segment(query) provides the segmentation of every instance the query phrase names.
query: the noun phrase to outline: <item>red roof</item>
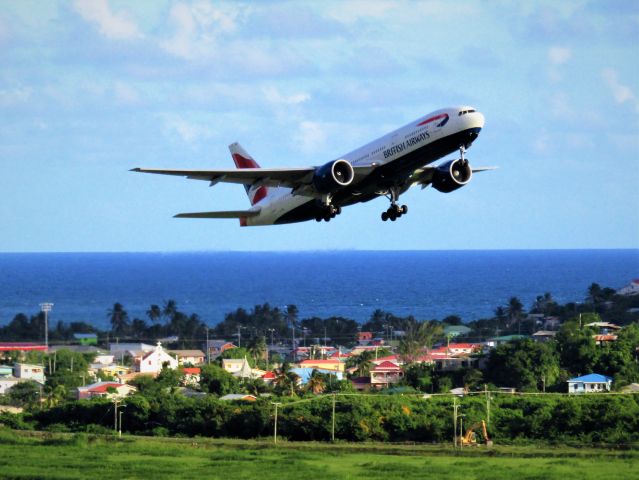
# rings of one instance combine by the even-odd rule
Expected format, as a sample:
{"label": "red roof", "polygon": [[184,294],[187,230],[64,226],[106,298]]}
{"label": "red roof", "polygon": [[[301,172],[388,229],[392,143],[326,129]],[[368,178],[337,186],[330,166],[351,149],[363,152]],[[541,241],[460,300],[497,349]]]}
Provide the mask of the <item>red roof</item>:
{"label": "red roof", "polygon": [[89,392],[102,393],[106,393],[110,387],[116,389],[120,387],[125,384],[123,384],[114,382],[112,383],[104,383],[88,389]]}
{"label": "red roof", "polygon": [[450,349],[474,349],[479,347],[479,345],[478,344],[470,343],[451,343],[449,346]]}
{"label": "red roof", "polygon": [[401,369],[398,365],[389,361],[385,361],[370,370],[372,371],[400,371]]}
{"label": "red roof", "polygon": [[0,345],[0,351],[47,351],[47,346],[33,343],[23,342],[2,342]]}
{"label": "red roof", "polygon": [[350,353],[342,353],[338,351],[328,356],[331,358],[347,358],[352,356],[352,354]]}
{"label": "red roof", "polygon": [[379,362],[381,363],[385,361],[396,362],[398,359],[398,355],[394,354],[393,354],[391,355],[390,355],[378,358],[379,359],[374,360],[374,362]]}
{"label": "red roof", "polygon": [[276,377],[275,373],[272,371],[268,371],[260,378],[267,379],[275,379]]}
{"label": "red roof", "polygon": [[183,370],[185,374],[195,375],[199,375],[201,373],[201,369],[198,367],[184,367]]}

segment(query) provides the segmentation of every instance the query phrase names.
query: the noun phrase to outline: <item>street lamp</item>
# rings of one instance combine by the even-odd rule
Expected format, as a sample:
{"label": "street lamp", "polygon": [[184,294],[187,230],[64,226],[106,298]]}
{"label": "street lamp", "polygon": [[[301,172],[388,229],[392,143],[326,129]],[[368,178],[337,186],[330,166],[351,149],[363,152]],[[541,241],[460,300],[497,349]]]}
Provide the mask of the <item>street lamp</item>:
{"label": "street lamp", "polygon": [[52,311],[52,307],[55,305],[53,303],[45,302],[46,303],[41,303],[40,306],[41,312],[43,312],[45,316],[45,345],[48,352],[48,312]]}

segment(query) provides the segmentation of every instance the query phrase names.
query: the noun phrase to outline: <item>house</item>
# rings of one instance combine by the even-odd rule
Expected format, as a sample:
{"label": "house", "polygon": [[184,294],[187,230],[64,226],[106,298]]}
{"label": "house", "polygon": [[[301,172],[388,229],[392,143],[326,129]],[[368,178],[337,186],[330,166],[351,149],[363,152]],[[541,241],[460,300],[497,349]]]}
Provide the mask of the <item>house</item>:
{"label": "house", "polygon": [[370,369],[370,384],[372,388],[382,388],[399,382],[403,376],[403,372],[400,366],[390,361],[386,361]]}
{"label": "house", "polygon": [[74,333],[73,336],[75,341],[81,345],[97,345],[97,334],[93,333]]}
{"label": "house", "polygon": [[194,365],[199,365],[204,363],[205,359],[205,353],[200,350],[172,350],[168,352],[172,355],[177,357],[179,365],[183,365],[187,364]]}
{"label": "house", "polygon": [[616,292],[618,295],[622,295],[626,296],[635,295],[639,294],[639,279],[634,279],[627,285]]}
{"label": "house", "polygon": [[127,374],[131,372],[131,368],[125,366],[114,364],[105,365],[98,363],[94,363],[89,366],[89,371],[96,373],[100,372],[104,375],[112,377],[120,377]]}
{"label": "house", "polygon": [[118,399],[123,398],[137,391],[137,389],[130,385],[117,382],[108,381],[104,381],[81,387],[77,387],[76,392],[76,399],[88,399],[96,397],[104,397],[114,399]]}
{"label": "house", "polygon": [[542,328],[545,330],[558,330],[561,325],[561,321],[559,317],[553,316],[544,316],[542,324]]}
{"label": "house", "polygon": [[189,385],[198,385],[200,381],[200,377],[201,369],[198,367],[185,367],[181,370],[184,374],[184,384]]}
{"label": "house", "polygon": [[596,334],[592,336],[594,339],[596,344],[600,346],[602,346],[609,343],[609,342],[613,342],[617,340],[617,335],[611,334]]}
{"label": "house", "polygon": [[358,335],[357,340],[359,345],[367,345],[372,341],[373,337],[373,333],[368,331],[360,331],[362,332],[358,332]]}
{"label": "house", "polygon": [[468,335],[472,330],[468,327],[464,325],[449,325],[444,328],[444,336],[450,338],[455,338],[453,337]]}
{"label": "house", "polygon": [[572,378],[567,381],[568,385],[568,393],[573,394],[580,394],[610,391],[613,378],[595,373],[590,374],[578,377]]}
{"label": "house", "polygon": [[[469,354],[476,353],[481,351],[481,344],[477,343],[450,343],[445,347],[447,351],[450,355]],[[444,346],[439,349],[442,350]]]}
{"label": "house", "polygon": [[257,397],[253,395],[247,394],[228,394],[219,398],[220,400],[227,401],[240,401],[255,402],[257,399]]}
{"label": "house", "polygon": [[304,360],[299,363],[300,368],[306,368],[327,370],[331,371],[340,372],[344,372],[345,367],[344,363],[337,359],[326,359],[312,360]]}
{"label": "house", "polygon": [[111,354],[103,354],[101,353],[96,355],[93,362],[94,364],[109,365],[113,364],[115,360],[115,355]]}
{"label": "house", "polygon": [[161,347],[161,342],[158,342],[154,350],[150,351],[140,358],[136,359],[136,372],[156,374],[160,372],[165,364],[168,368],[175,369],[178,367],[178,360],[172,356]]}
{"label": "house", "polygon": [[231,373],[234,377],[241,378],[248,378],[253,379],[260,378],[267,372],[263,370],[251,368],[246,356],[242,359],[222,359],[222,366],[227,372]]}
{"label": "house", "polygon": [[496,337],[491,338],[484,343],[488,348],[493,348],[504,343],[529,338],[525,335],[512,334],[514,335],[508,335]]}
{"label": "house", "polygon": [[11,376],[13,372],[13,368],[12,366],[4,365],[0,365],[0,377],[4,377]]}
{"label": "house", "polygon": [[7,393],[13,386],[21,381],[21,380],[11,375],[7,375],[9,376],[3,376],[0,380],[0,395],[3,395]]}
{"label": "house", "polygon": [[351,378],[351,383],[353,387],[356,391],[366,391],[370,390],[371,386],[371,383],[370,376],[365,376],[367,377],[355,377]]}
{"label": "house", "polygon": [[277,375],[272,371],[266,371],[264,375],[263,374],[261,378],[264,383],[268,385],[269,384],[273,383],[277,377]]}
{"label": "house", "polygon": [[464,368],[479,368],[479,358],[471,357],[467,355],[447,356],[437,356],[431,355],[437,371],[452,371]]}
{"label": "house", "polygon": [[592,322],[585,325],[585,327],[595,328],[598,332],[598,333],[602,335],[614,333],[620,330],[622,328],[615,324],[607,322]]}
{"label": "house", "polygon": [[204,343],[204,351],[206,352],[208,347],[208,353],[210,359],[214,359],[218,357],[225,351],[234,348],[238,347],[232,343],[225,340],[208,340],[208,343]]}
{"label": "house", "polygon": [[533,340],[539,343],[544,343],[554,339],[557,333],[557,332],[554,331],[540,330],[532,334],[532,336]]}
{"label": "house", "polygon": [[35,365],[23,363],[15,363],[13,370],[13,376],[19,379],[26,380],[33,380],[44,385],[45,381],[44,368],[42,365]]}

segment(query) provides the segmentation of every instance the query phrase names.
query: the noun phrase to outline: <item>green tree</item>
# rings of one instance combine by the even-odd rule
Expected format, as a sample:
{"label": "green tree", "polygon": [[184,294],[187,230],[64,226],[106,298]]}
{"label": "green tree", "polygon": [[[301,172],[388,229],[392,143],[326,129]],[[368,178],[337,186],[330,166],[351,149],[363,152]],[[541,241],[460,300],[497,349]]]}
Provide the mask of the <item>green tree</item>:
{"label": "green tree", "polygon": [[148,310],[146,312],[147,315],[153,324],[155,324],[159,321],[162,316],[162,311],[158,305],[154,304],[152,304]]}
{"label": "green tree", "polygon": [[222,396],[231,393],[237,393],[239,386],[238,380],[225,370],[217,365],[212,364],[202,366],[200,376],[200,385],[203,391]]}
{"label": "green tree", "polygon": [[511,297],[508,304],[506,308],[509,324],[511,326],[517,323],[518,334],[521,334],[521,321],[524,314],[523,303],[516,297]]}
{"label": "green tree", "polygon": [[406,331],[404,337],[400,340],[399,351],[405,363],[411,364],[416,361],[425,348],[430,349],[436,339],[441,337],[443,333],[443,329],[440,323],[432,321],[426,321],[412,326]]}
{"label": "green tree", "polygon": [[39,403],[41,392],[41,387],[37,382],[30,380],[27,381],[19,382],[10,388],[8,392],[8,397],[11,403],[16,406],[29,407],[33,407]]}
{"label": "green tree", "polygon": [[528,391],[538,391],[544,385],[552,385],[556,383],[560,374],[559,358],[552,343],[536,343],[529,339],[516,340],[518,341],[507,342],[498,346],[490,352],[486,372],[488,380],[500,386],[509,387],[515,387],[519,390]]}
{"label": "green tree", "polygon": [[116,335],[124,335],[128,333],[129,326],[129,322],[128,313],[124,309],[123,305],[116,302],[110,310],[108,310],[107,315],[110,320],[111,326],[111,331]]}
{"label": "green tree", "polygon": [[593,337],[595,330],[580,326],[583,321],[587,322],[595,318],[600,318],[596,315],[589,316],[583,315],[579,318],[574,318],[564,323],[558,332],[555,338],[560,358],[562,368],[566,369],[571,375],[581,375],[592,373],[598,361],[598,358],[601,352]]}

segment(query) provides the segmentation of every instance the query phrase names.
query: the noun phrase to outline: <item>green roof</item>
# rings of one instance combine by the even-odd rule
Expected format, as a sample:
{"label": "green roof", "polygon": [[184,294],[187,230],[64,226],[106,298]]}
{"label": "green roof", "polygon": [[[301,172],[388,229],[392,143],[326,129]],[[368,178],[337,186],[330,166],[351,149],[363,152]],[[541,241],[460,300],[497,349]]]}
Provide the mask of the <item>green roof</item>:
{"label": "green roof", "polygon": [[509,335],[491,338],[491,340],[496,341],[509,341],[523,339],[530,338],[526,335],[522,335],[514,334],[513,335]]}

